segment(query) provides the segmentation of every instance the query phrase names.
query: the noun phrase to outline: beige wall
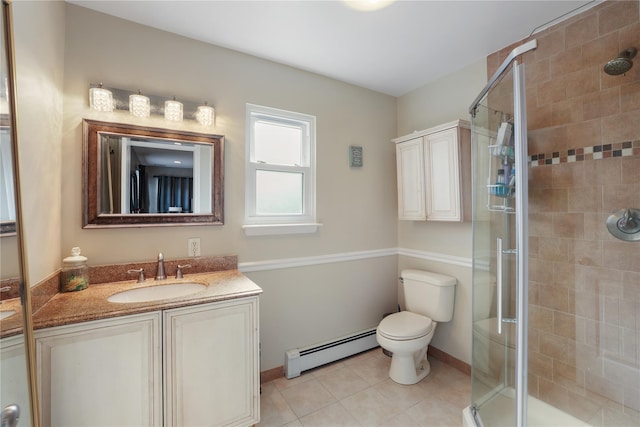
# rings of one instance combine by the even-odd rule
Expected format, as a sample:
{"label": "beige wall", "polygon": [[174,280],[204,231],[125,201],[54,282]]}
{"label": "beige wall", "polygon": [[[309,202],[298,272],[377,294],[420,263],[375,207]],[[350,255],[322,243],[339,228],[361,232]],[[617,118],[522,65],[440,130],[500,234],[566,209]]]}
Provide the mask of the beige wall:
{"label": "beige wall", "polygon": [[[62,252],[66,253],[72,246],[80,246],[92,265],[154,259],[161,250],[167,259],[187,256],[187,238],[200,237],[202,255],[238,254],[240,263],[396,248],[395,169],[394,148],[388,141],[395,136],[395,98],[278,64],[142,26],[68,4],[66,30],[64,128],[62,148]],[[101,117],[88,109],[88,84],[101,81],[109,86],[180,98],[197,101],[208,100],[216,109],[217,118],[214,133],[225,135],[225,224],[221,226],[196,226],[95,230],[82,230],[81,224],[81,121],[83,117]],[[316,266],[255,272],[249,274],[265,291],[261,300],[262,370],[283,365],[285,351],[293,347],[304,346],[377,325],[383,313],[395,307],[395,254],[380,259],[374,258],[358,261],[353,268],[346,268],[350,263],[329,263]],[[242,228],[244,213],[245,106],[247,102],[315,115],[317,119],[317,216],[322,226],[317,233],[302,235],[245,237]],[[350,169],[348,163],[348,148],[351,144],[364,146],[364,168]],[[148,123],[158,126],[167,126],[163,119],[150,119]]]}
{"label": "beige wall", "polygon": [[61,156],[64,58],[64,36],[65,8],[62,2],[13,2],[16,71],[17,75],[17,107],[20,179],[21,183],[25,244],[27,255],[29,283],[33,284],[43,279],[60,267],[61,259],[60,245],[62,229],[61,208],[61,172],[64,162]]}

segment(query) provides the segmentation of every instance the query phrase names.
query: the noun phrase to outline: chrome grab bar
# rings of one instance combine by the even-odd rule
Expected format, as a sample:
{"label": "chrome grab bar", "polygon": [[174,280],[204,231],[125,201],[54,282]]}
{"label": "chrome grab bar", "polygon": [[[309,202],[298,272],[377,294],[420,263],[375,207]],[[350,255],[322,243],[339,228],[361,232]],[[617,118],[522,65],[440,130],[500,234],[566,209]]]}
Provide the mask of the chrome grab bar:
{"label": "chrome grab bar", "polygon": [[503,320],[502,315],[502,288],[503,284],[502,269],[502,238],[498,237],[497,240],[497,270],[496,274],[497,294],[497,333],[502,335],[502,324]]}

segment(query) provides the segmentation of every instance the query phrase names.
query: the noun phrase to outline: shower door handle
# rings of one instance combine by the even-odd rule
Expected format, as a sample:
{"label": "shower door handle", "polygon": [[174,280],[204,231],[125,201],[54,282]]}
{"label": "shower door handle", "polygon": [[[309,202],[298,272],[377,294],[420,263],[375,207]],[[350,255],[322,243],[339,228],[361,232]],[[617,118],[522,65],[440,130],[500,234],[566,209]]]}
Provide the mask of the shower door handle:
{"label": "shower door handle", "polygon": [[502,313],[502,293],[503,279],[502,270],[503,272],[502,259],[503,252],[502,249],[502,238],[498,237],[496,244],[497,248],[496,253],[496,265],[497,271],[496,271],[497,313],[497,333],[502,335],[502,324],[503,320]]}

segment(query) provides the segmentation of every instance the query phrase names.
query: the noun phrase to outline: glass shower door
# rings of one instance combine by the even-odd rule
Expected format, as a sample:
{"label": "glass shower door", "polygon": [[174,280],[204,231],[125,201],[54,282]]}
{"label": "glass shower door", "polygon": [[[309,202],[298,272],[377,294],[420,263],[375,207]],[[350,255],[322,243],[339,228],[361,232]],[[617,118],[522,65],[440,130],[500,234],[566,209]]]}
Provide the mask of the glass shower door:
{"label": "glass shower door", "polygon": [[473,251],[472,405],[471,410],[476,426],[526,426],[527,378],[526,369],[527,335],[526,330],[527,284],[526,251],[527,246],[526,223],[527,214],[526,121],[524,103],[524,66],[515,61],[504,71],[475,107],[472,114],[473,183],[474,187]]}

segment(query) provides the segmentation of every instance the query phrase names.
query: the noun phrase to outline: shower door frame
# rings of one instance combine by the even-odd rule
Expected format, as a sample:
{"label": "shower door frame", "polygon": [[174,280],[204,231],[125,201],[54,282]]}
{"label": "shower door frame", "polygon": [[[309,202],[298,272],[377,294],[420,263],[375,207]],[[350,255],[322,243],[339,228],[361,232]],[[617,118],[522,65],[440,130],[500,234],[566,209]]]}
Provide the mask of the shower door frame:
{"label": "shower door frame", "polygon": [[[515,249],[516,259],[516,314],[515,319],[501,319],[500,315],[498,321],[515,322],[516,332],[515,375],[515,421],[518,426],[527,427],[527,411],[528,389],[527,379],[528,373],[528,335],[527,331],[528,319],[528,264],[527,260],[528,248],[528,177],[527,126],[525,80],[525,66],[517,61],[517,57],[538,47],[535,39],[513,49],[497,70],[469,108],[469,113],[475,117],[476,109],[480,103],[496,85],[513,63],[514,140],[516,188],[516,204],[515,208],[516,222],[516,245]],[[477,410],[476,402],[472,402],[473,419],[476,424],[483,425],[478,419],[480,415]],[[505,357],[505,369],[508,361]],[[474,209],[478,208],[474,202]]]}

